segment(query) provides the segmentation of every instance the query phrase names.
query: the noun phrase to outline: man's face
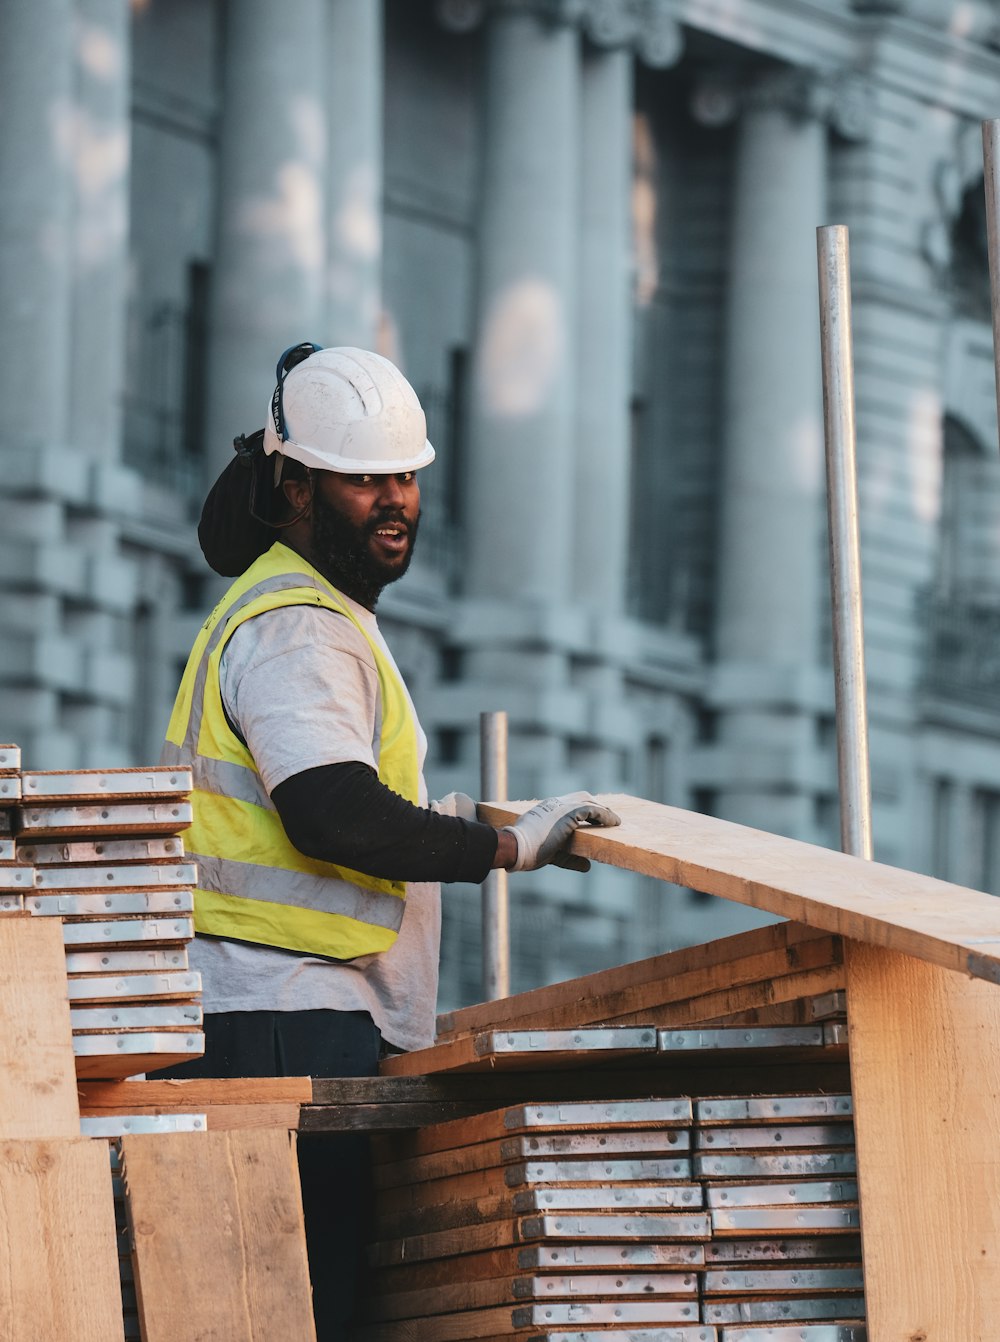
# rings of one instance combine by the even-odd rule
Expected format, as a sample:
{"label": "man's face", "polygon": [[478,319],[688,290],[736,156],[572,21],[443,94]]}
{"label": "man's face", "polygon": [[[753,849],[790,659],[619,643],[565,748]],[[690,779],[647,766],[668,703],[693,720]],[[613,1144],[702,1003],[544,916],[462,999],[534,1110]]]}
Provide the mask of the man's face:
{"label": "man's face", "polygon": [[384,475],[345,475],[323,471],[314,474],[312,547],[316,565],[348,595],[373,610],[383,587],[405,575],[411,559],[420,517],[420,492],[415,473]]}

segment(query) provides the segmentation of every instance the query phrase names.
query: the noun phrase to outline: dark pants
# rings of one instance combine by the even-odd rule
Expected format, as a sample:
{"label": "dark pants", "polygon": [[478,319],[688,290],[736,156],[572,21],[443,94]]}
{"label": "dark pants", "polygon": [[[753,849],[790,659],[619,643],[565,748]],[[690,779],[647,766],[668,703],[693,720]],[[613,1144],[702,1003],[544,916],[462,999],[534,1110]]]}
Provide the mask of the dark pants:
{"label": "dark pants", "polygon": [[[300,1134],[297,1145],[309,1261],[318,1342],[344,1342],[355,1319],[372,1199],[369,1141],[365,1134]],[[245,1012],[210,1014],[205,1017],[206,1050],[203,1057],[157,1074],[181,1078],[293,1076],[336,1077],[376,1075],[382,1037],[366,1012],[305,1011],[301,1012]]]}

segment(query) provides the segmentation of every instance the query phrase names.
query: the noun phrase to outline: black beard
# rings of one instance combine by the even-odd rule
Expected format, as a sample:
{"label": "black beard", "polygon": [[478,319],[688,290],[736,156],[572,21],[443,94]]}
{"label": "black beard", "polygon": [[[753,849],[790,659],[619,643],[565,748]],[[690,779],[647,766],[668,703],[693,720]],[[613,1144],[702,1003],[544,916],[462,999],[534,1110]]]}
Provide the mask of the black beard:
{"label": "black beard", "polygon": [[[349,520],[317,490],[312,499],[312,516],[311,561],[342,592],[373,612],[385,586],[403,577],[410,565],[417,535],[419,516],[411,522],[396,510],[385,510],[360,527]],[[409,548],[402,561],[390,564],[382,561],[370,552],[369,539],[376,529],[391,520],[405,527],[409,537]]]}

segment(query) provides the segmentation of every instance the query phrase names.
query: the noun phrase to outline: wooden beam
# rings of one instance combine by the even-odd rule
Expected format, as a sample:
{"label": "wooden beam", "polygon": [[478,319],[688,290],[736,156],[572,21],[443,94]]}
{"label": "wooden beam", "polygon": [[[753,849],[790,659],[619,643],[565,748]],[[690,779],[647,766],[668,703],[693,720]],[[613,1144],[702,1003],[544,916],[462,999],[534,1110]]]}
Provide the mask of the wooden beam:
{"label": "wooden beam", "polygon": [[1000,1311],[1000,1061],[1000,995],[994,987],[878,947],[847,942],[848,1008],[869,1342],[954,1338],[967,1342],[995,1342]]}
{"label": "wooden beam", "polygon": [[780,923],[612,968],[494,1001],[476,1004],[438,1017],[438,1044],[481,1030],[503,1026],[514,1028],[556,1028],[601,1023],[646,1010],[652,1024],[657,1006],[744,983],[758,982],[802,969],[841,961],[839,947],[834,948],[829,937],[795,923]]}
{"label": "wooden beam", "polygon": [[[756,1007],[832,991],[843,985],[843,968],[836,964],[714,992],[696,998],[661,1006],[656,1013],[657,1024],[665,1029],[718,1021],[730,1015]],[[555,1065],[594,1068],[600,1056],[586,1053],[553,1055],[522,1053],[497,1054],[488,1050],[489,1037],[495,1031],[485,1030],[406,1054],[394,1055],[382,1061],[381,1070],[385,1075],[398,1076],[453,1070],[490,1070],[500,1067],[524,1069]],[[662,1054],[651,1053],[642,1057],[653,1068],[662,1064]],[[627,1017],[614,1023],[624,1026],[635,1023]],[[669,985],[664,985],[664,995],[669,992]],[[508,1028],[505,1023],[497,1029]],[[502,1002],[497,1006],[502,1013]]]}
{"label": "wooden beam", "polygon": [[293,1138],[274,1130],[125,1137],[122,1143],[124,1179],[143,1342],[191,1342],[207,1338],[239,1338],[249,1342],[269,1342],[277,1336],[315,1342],[300,1190]]}
{"label": "wooden beam", "polygon": [[299,1131],[403,1131],[488,1111],[510,1102],[568,1101],[584,1099],[621,1099],[713,1093],[740,1094],[761,1090],[772,1095],[812,1088],[831,1092],[849,1089],[846,1049],[823,1049],[821,1058],[798,1061],[789,1068],[787,1054],[742,1056],[732,1053],[695,1059],[661,1058],[655,1067],[638,1071],[617,1069],[519,1073],[441,1072],[428,1075],[314,1080],[314,1105],[300,1108]]}
{"label": "wooden beam", "polygon": [[0,1336],[7,1342],[27,1337],[78,1342],[121,1342],[123,1325],[112,1186],[107,1144],[77,1137],[73,1139],[0,1141]]}
{"label": "wooden beam", "polygon": [[312,1083],[309,1077],[279,1077],[271,1078],[199,1079],[162,1079],[147,1081],[97,1081],[81,1082],[78,1087],[81,1110],[89,1115],[105,1111],[122,1113],[143,1111],[157,1113],[201,1112],[213,1106],[267,1104],[309,1104],[312,1099]]}
{"label": "wooden beam", "polygon": [[0,918],[0,1074],[0,1139],[79,1137],[80,1131],[61,919],[37,919],[29,915],[9,914]]}
{"label": "wooden beam", "polygon": [[[622,816],[621,828],[580,830],[574,837],[570,850],[577,855],[710,893],[818,928],[906,954],[941,967],[1000,983],[1000,902],[992,896],[921,875],[695,813],[626,796],[609,795],[599,799]],[[492,824],[509,823],[532,802],[481,805],[481,815]]]}

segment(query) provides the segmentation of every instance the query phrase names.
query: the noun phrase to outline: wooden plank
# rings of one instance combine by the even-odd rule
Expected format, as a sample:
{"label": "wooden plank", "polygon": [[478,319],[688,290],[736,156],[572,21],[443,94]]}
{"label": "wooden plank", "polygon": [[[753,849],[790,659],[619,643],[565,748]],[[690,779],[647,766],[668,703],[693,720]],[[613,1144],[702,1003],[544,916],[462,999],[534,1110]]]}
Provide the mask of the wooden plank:
{"label": "wooden plank", "polygon": [[[113,1036],[87,1035],[73,1037],[76,1077],[106,1079],[132,1076],[183,1063],[204,1054],[203,1036],[199,1030],[192,1035],[180,1034],[151,1035],[147,1033],[121,1034]],[[183,1048],[173,1041],[194,1040],[189,1046]]]}
{"label": "wooden plank", "polygon": [[625,1241],[630,1249],[636,1249],[642,1240],[658,1248],[671,1241],[697,1242],[712,1239],[707,1216],[697,1213],[680,1213],[668,1216],[626,1217],[608,1215],[585,1217],[557,1217],[535,1216],[518,1219],[507,1218],[465,1227],[377,1242],[369,1248],[369,1261],[375,1266],[390,1266],[412,1262],[454,1257],[537,1241],[574,1246],[583,1241],[602,1246],[613,1240]]}
{"label": "wooden plank", "polygon": [[370,1318],[380,1320],[413,1318],[495,1306],[527,1300],[559,1300],[644,1298],[683,1298],[696,1294],[698,1278],[693,1272],[648,1273],[582,1274],[505,1277],[480,1280],[472,1278],[463,1283],[405,1292],[376,1291],[371,1305]]}
{"label": "wooden plank", "polygon": [[[939,966],[1000,983],[1000,902],[992,896],[925,876],[706,816],[626,796],[606,796],[599,799],[622,816],[620,828],[580,830],[572,839],[572,853],[713,894],[847,937],[901,952]],[[482,806],[480,814],[492,824],[507,824],[532,803],[519,802]]]}
{"label": "wooden plank", "polygon": [[27,835],[33,839],[70,837],[74,839],[113,837],[128,835],[175,835],[193,824],[193,808],[189,802],[178,802],[129,804],[116,802],[105,806],[24,806],[19,812],[19,836]]}
{"label": "wooden plank", "polygon": [[188,798],[193,786],[192,771],[188,768],[174,768],[167,766],[153,766],[143,769],[26,771],[20,776],[25,804],[90,801],[102,802],[107,798],[122,800]]}
{"label": "wooden plank", "polygon": [[514,1216],[548,1212],[626,1211],[701,1210],[704,1202],[701,1186],[646,1182],[626,1185],[611,1182],[586,1184],[564,1183],[554,1187],[509,1187],[493,1172],[477,1182],[473,1174],[460,1175],[451,1180],[441,1180],[419,1185],[380,1190],[378,1201],[379,1234],[384,1237],[416,1234]]}
{"label": "wooden plank", "polygon": [[298,1174],[293,1139],[275,1130],[124,1137],[122,1144],[126,1202],[132,1238],[136,1286],[144,1342],[189,1342],[209,1338],[270,1342],[276,1336],[315,1341]]}
{"label": "wooden plank", "polygon": [[[642,1074],[615,1069],[591,1069],[575,1071],[489,1073],[477,1072],[441,1072],[426,1076],[370,1078],[380,1082],[505,1082],[507,1087],[474,1100],[387,1101],[378,1104],[304,1105],[300,1111],[300,1131],[343,1131],[400,1132],[491,1110],[500,1099],[534,1100],[583,1099],[601,1096],[611,1099],[646,1098],[653,1096],[682,1096],[722,1089],[733,1096],[759,1090],[774,1093],[794,1092],[804,1087],[839,1092],[850,1087],[846,1045],[835,1048],[804,1050],[808,1057],[796,1057],[792,1066],[787,1051],[771,1050],[750,1055],[707,1053],[672,1058],[658,1054],[655,1065]],[[339,1086],[339,1080],[314,1080],[315,1090]]]}
{"label": "wooden plank", "polygon": [[754,981],[799,968],[808,941],[821,940],[823,935],[796,923],[781,923],[663,954],[494,1001],[476,1004],[437,1017],[437,1043],[500,1025],[523,1028],[539,1025],[587,1025],[640,1008],[644,1002],[637,997],[646,988],[655,1004],[688,998],[728,985]]}
{"label": "wooden plank", "polygon": [[880,948],[851,943],[846,946],[851,1027],[850,1043],[870,1342],[895,1342],[899,1339],[953,1337],[968,1342],[994,1342],[1000,1311],[1000,1279],[996,1250],[1000,1235],[1000,994],[991,986]]}
{"label": "wooden plank", "polygon": [[[669,1028],[719,1021],[731,1013],[774,1002],[815,995],[841,987],[844,980],[843,966],[839,963],[729,988],[720,988],[703,996],[663,1005],[656,1012],[657,1024]],[[426,1049],[388,1057],[381,1062],[380,1071],[387,1076],[426,1074],[438,1071],[464,1071],[521,1065],[525,1055],[484,1055],[476,1049],[482,1034],[458,1037]],[[662,1054],[647,1058],[651,1069],[664,1064]],[[583,1066],[587,1060],[582,1053],[577,1064]],[[615,1024],[634,1024],[629,1017]],[[641,1018],[648,1021],[649,1013],[643,1012]],[[503,1003],[497,1003],[498,1010],[503,1011]],[[716,1066],[722,1059],[715,1054]]]}
{"label": "wooden plank", "polygon": [[589,1135],[513,1137],[509,1139],[479,1143],[469,1146],[376,1164],[372,1170],[377,1187],[388,1187],[412,1181],[419,1182],[510,1164],[549,1159],[579,1160],[595,1156],[606,1162],[616,1158],[652,1160],[685,1156],[690,1146],[687,1132],[669,1131],[610,1132]]}
{"label": "wooden plank", "polygon": [[[844,969],[838,958],[835,962],[754,982],[719,989],[694,998],[665,1004],[656,1010],[657,1025],[661,1028],[682,1028],[689,1025],[725,1023],[730,1016],[761,1007],[792,1001],[834,990],[844,984]],[[615,1024],[630,1024],[631,1017],[623,1017]],[[641,1018],[648,1019],[647,1012]]]}
{"label": "wooden plank", "polygon": [[70,1339],[74,1342],[121,1342],[123,1331],[112,1186],[106,1143],[76,1139],[0,1141],[0,1333],[3,1342],[18,1342],[22,1339]]}
{"label": "wooden plank", "polygon": [[[651,1330],[643,1327],[639,1330],[627,1325],[623,1328],[589,1328],[581,1332],[574,1323],[568,1327],[550,1326],[541,1331],[536,1324],[514,1332],[509,1324],[501,1333],[479,1334],[462,1342],[511,1342],[511,1338],[521,1338],[528,1342],[865,1342],[864,1327],[844,1327],[821,1334],[797,1329],[789,1338],[769,1330],[763,1336],[748,1329],[727,1329],[724,1337],[711,1325],[670,1324]],[[436,1333],[429,1335],[427,1319],[416,1319],[366,1325],[352,1333],[352,1342],[459,1342],[459,1339],[447,1339]]]}
{"label": "wooden plank", "polygon": [[377,1289],[389,1292],[406,1291],[446,1285],[459,1280],[483,1280],[534,1271],[547,1272],[584,1271],[661,1271],[703,1267],[706,1245],[699,1243],[622,1243],[563,1244],[558,1243],[522,1245],[468,1254],[461,1257],[404,1263],[379,1269],[376,1277]]}
{"label": "wooden plank", "polygon": [[[273,1128],[292,1132],[298,1128],[299,1106],[294,1104],[275,1104],[259,1103],[249,1105],[227,1104],[203,1107],[199,1112],[204,1114],[206,1131],[234,1131],[252,1128]],[[129,1115],[168,1115],[176,1111],[154,1106],[130,1106],[127,1111]],[[81,1118],[95,1118],[113,1111],[107,1109],[82,1107]]]}
{"label": "wooden plank", "polygon": [[[468,1342],[500,1335],[511,1337],[537,1337],[539,1328],[597,1326],[617,1323],[622,1327],[658,1329],[663,1325],[688,1324],[698,1320],[698,1302],[662,1298],[657,1300],[612,1302],[584,1301],[574,1304],[560,1302],[479,1309],[419,1318],[424,1330],[423,1337],[434,1342]],[[397,1337],[398,1323],[372,1324],[361,1330],[361,1338],[388,1340]]]}
{"label": "wooden plank", "polygon": [[[635,1303],[639,1299],[655,1302],[687,1299],[698,1290],[698,1278],[691,1272],[621,1272],[616,1275],[575,1273],[569,1276],[518,1276],[514,1278],[495,1278],[481,1282],[474,1280],[418,1291],[380,1292],[373,1301],[369,1317],[375,1319],[411,1319],[454,1314],[463,1311],[517,1304],[529,1300],[552,1300],[564,1304],[570,1300],[585,1300],[591,1307],[603,1300],[609,1304]],[[663,1311],[658,1319],[652,1310],[652,1323],[679,1322],[678,1312]],[[696,1310],[686,1314],[687,1321],[699,1317]]]}
{"label": "wooden plank", "polygon": [[[736,1066],[720,1074],[716,1058],[705,1066],[697,1066],[698,1060],[670,1059],[667,1065],[653,1069],[589,1069],[585,1072],[535,1073],[530,1075],[487,1073],[442,1073],[418,1076],[312,1079],[312,1101],[317,1119],[324,1107],[456,1102],[481,1104],[480,1112],[511,1103],[593,1100],[618,1100],[701,1095],[796,1094],[809,1090],[847,1090],[846,1060],[818,1068],[806,1064],[790,1075],[787,1066],[773,1067],[768,1054],[736,1059]],[[841,1086],[830,1085],[827,1078],[838,1073],[845,1078]],[[804,1079],[816,1070],[824,1076],[822,1082]]]}
{"label": "wooden plank", "polygon": [[37,920],[28,915],[11,914],[0,919],[0,1075],[0,1139],[79,1137],[79,1119],[61,923],[57,920]]}
{"label": "wooden plank", "polygon": [[85,1082],[79,1085],[81,1113],[93,1114],[105,1109],[114,1112],[147,1112],[160,1113],[205,1111],[215,1106],[247,1106],[309,1103],[312,1096],[312,1083],[309,1077],[277,1077],[273,1078],[197,1079],[164,1079],[143,1081]]}
{"label": "wooden plank", "polygon": [[[694,1119],[690,1100],[638,1100],[617,1102],[609,1101],[523,1105],[494,1111],[471,1118],[438,1124],[414,1134],[405,1144],[405,1155],[409,1157],[512,1136],[525,1132],[559,1132],[571,1127],[575,1131],[598,1131],[606,1129],[660,1129],[690,1125]],[[394,1143],[396,1153],[402,1152],[402,1143]]]}
{"label": "wooden plank", "polygon": [[18,860],[40,866],[69,866],[84,863],[123,862],[158,862],[175,863],[184,856],[183,840],[175,837],[158,839],[107,840],[92,842],[49,842],[34,844],[25,844],[19,841],[17,847]]}

